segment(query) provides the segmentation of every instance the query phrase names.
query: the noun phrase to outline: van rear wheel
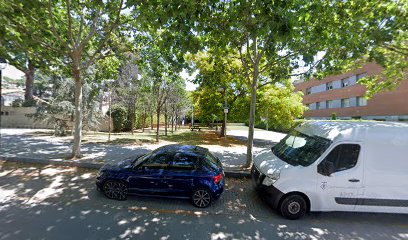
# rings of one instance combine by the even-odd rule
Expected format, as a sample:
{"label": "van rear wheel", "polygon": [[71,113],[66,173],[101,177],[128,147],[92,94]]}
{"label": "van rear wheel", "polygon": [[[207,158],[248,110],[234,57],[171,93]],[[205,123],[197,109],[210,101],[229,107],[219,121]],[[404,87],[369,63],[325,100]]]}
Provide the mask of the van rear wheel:
{"label": "van rear wheel", "polygon": [[290,195],[283,199],[280,205],[279,209],[282,216],[288,219],[294,220],[302,217],[306,214],[307,210],[307,204],[305,199],[301,196],[297,194],[293,194],[295,195]]}

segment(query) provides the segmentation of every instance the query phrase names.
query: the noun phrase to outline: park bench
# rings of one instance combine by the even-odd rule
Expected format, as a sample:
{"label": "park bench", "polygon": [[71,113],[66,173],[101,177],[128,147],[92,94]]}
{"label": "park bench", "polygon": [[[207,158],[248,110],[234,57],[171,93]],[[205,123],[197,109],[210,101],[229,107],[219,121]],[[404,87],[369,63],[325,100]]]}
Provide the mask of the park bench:
{"label": "park bench", "polygon": [[198,129],[200,132],[201,129],[199,125],[193,125],[194,126],[190,126],[192,127],[190,128],[192,132],[194,129]]}

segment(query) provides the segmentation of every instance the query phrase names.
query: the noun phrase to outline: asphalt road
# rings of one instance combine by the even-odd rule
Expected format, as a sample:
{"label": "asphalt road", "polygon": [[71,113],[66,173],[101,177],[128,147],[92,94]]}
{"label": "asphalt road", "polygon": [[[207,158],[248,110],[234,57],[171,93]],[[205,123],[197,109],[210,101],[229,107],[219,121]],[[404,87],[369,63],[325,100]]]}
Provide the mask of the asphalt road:
{"label": "asphalt road", "polygon": [[163,199],[140,197],[131,197],[122,202],[106,199],[103,194],[96,191],[94,185],[95,172],[63,167],[41,166],[0,162],[0,239],[279,239],[408,239],[408,215],[352,213],[313,213],[300,220],[292,221],[281,218],[278,214],[261,201],[252,187],[250,180],[228,179],[226,190],[221,198],[208,208],[203,210],[195,208],[186,200]]}

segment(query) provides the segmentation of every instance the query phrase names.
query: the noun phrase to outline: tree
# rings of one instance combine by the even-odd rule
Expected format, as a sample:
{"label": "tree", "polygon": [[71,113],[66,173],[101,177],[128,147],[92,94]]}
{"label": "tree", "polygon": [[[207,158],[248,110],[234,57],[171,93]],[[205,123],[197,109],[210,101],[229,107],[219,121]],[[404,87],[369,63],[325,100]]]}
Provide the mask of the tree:
{"label": "tree", "polygon": [[[50,76],[43,76],[42,80],[47,87],[43,91],[50,94],[46,99],[47,100],[40,99],[35,113],[29,116],[34,118],[37,121],[45,121],[49,124],[54,126],[54,134],[57,136],[65,136],[67,133],[67,129],[72,125],[74,118],[74,112],[75,108],[74,103],[74,82],[67,80],[67,78],[63,76],[52,75]],[[98,105],[99,105],[98,96],[100,90],[99,86],[94,84],[94,80],[92,74],[91,76],[85,75],[84,81],[85,79],[83,97],[84,106],[83,111],[84,117],[84,129],[96,130],[103,116],[99,110]]]}
{"label": "tree", "polygon": [[[44,8],[42,8],[34,2],[26,1],[22,4],[20,9],[13,8],[13,5],[5,1],[0,1],[0,55],[8,60],[9,63],[24,73],[26,79],[25,84],[25,93],[24,95],[26,103],[33,103],[33,96],[35,73],[36,69],[40,68],[46,71],[50,59],[49,52],[45,51],[42,46],[32,39],[31,34],[36,31],[43,31],[43,29],[37,29],[35,25],[31,25],[29,19],[23,14],[30,9],[40,15],[45,15]],[[24,25],[24,33],[21,32],[21,25]],[[42,32],[42,34],[46,34],[46,32]]]}
{"label": "tree", "polygon": [[[239,57],[244,69],[243,74],[245,77],[250,94],[249,129],[247,151],[247,159],[245,167],[249,167],[252,163],[253,153],[253,141],[257,96],[257,90],[262,86],[266,84],[276,83],[289,78],[293,70],[296,66],[295,62],[291,60],[301,56],[301,50],[308,49],[308,56],[316,55],[316,51],[302,34],[306,26],[299,25],[297,21],[298,15],[297,11],[301,6],[296,1],[274,2],[255,1],[247,2],[237,2],[233,1],[218,4],[212,7],[213,15],[208,15],[209,18],[201,21],[202,25],[200,26],[207,35],[209,44],[214,47],[219,46],[222,48],[228,47],[233,49],[239,53]],[[314,59],[303,58],[305,65],[312,64]]]}
{"label": "tree", "polygon": [[[255,1],[245,2],[239,1],[211,2],[203,6],[196,6],[199,10],[197,22],[194,26],[195,31],[203,37],[210,48],[235,49],[239,52],[241,61],[244,67],[243,73],[246,78],[251,96],[246,168],[251,165],[253,156],[252,149],[257,97],[257,90],[264,85],[280,82],[295,76],[310,77],[320,77],[340,71],[345,68],[349,67],[370,52],[372,57],[378,52],[376,46],[385,47],[395,52],[405,53],[406,47],[406,5],[397,1],[380,4],[376,1],[335,1],[319,0],[306,2],[293,0],[294,1],[275,2]],[[299,71],[300,67],[304,68],[305,72]],[[399,58],[398,63],[402,62],[403,58]],[[376,15],[377,10],[382,13]],[[386,57],[386,53],[379,56]]]}
{"label": "tree", "polygon": [[289,81],[285,81],[284,84],[267,85],[258,91],[259,99],[257,104],[260,113],[259,116],[263,116],[265,120],[272,129],[279,131],[287,132],[289,130],[295,125],[295,120],[302,117],[303,113],[306,109],[302,102],[303,93],[299,92],[294,92],[294,88],[293,84]]}
{"label": "tree", "polygon": [[[226,116],[223,112],[223,109],[225,103],[224,99],[227,99],[227,103],[230,110],[228,118],[232,120],[243,111],[232,111],[235,107],[235,103],[240,100],[240,98],[246,97],[248,90],[245,77],[241,74],[244,69],[239,57],[238,52],[227,48],[222,49],[217,48],[213,49],[209,49],[205,51],[201,51],[196,54],[187,57],[190,61],[192,66],[199,71],[194,82],[200,84],[199,91],[193,96],[197,99],[195,107],[197,114],[200,118],[202,120],[208,123]],[[222,123],[221,136],[224,136],[224,129],[226,126]]]}
{"label": "tree", "polygon": [[[83,119],[83,106],[82,102],[84,81],[82,77],[83,73],[93,64],[113,51],[111,46],[120,46],[119,41],[112,43],[113,37],[118,29],[123,19],[122,12],[125,6],[124,1],[122,0],[103,2],[88,1],[82,2],[68,0],[46,1],[23,1],[13,0],[8,2],[14,12],[21,12],[25,20],[17,23],[19,34],[31,37],[36,44],[53,56],[53,59],[57,59],[61,62],[61,66],[66,72],[70,72],[75,84],[75,113],[74,140],[72,150],[72,157],[77,158],[81,156],[80,149],[82,135]],[[30,31],[30,29],[42,29],[39,31]],[[36,12],[37,8],[43,9],[43,11]],[[30,10],[29,6],[38,6]]]}
{"label": "tree", "polygon": [[[361,0],[349,1],[331,1],[317,0],[315,1],[308,1],[303,7],[303,17],[298,19],[310,26],[316,26],[314,36],[320,33],[320,40],[321,50],[327,53],[327,60],[323,59],[323,63],[316,77],[320,78],[335,73],[347,71],[359,68],[367,62],[374,61],[382,66],[384,70],[381,74],[363,79],[359,81],[367,86],[367,96],[371,97],[380,91],[396,89],[401,81],[407,79],[408,61],[408,17],[406,9],[408,8],[408,2],[404,0],[390,1]],[[319,14],[311,14],[314,12],[319,12]]]}
{"label": "tree", "polygon": [[116,89],[115,87],[117,97],[116,102],[119,103],[127,108],[127,121],[125,129],[130,131],[134,134],[134,125],[136,117],[136,105],[140,96],[140,88],[142,87],[142,83],[139,77],[139,68],[137,64],[138,60],[135,54],[130,52],[126,53],[122,60],[122,63],[119,72],[118,80],[116,83]]}

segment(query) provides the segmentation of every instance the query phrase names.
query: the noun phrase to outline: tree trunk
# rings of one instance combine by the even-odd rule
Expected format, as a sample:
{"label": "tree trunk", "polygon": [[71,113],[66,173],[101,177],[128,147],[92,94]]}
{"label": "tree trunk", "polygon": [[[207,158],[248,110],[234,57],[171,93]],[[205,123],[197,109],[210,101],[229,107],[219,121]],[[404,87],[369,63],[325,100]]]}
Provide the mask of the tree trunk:
{"label": "tree trunk", "polygon": [[159,142],[159,130],[160,116],[160,112],[161,110],[159,106],[157,109],[157,123],[156,130],[157,128],[156,133],[156,142]]}
{"label": "tree trunk", "polygon": [[251,167],[251,166],[253,159],[253,147],[254,131],[256,103],[256,92],[257,88],[255,84],[252,84],[251,89],[251,99],[250,108],[249,127],[248,138],[247,149],[247,153],[246,164],[243,166],[247,168]]}
{"label": "tree trunk", "polygon": [[174,122],[175,120],[174,113],[171,118],[171,133],[175,132],[174,131]]}
{"label": "tree trunk", "polygon": [[74,67],[73,72],[74,77],[75,81],[75,113],[74,134],[74,139],[72,151],[72,158],[80,158],[81,156],[80,152],[82,133],[82,124],[83,126],[82,117],[83,117],[82,110],[82,89],[83,85],[81,80],[80,71],[79,67]]}
{"label": "tree trunk", "polygon": [[33,94],[34,80],[35,68],[31,61],[29,59],[28,64],[28,68],[26,72],[25,73],[26,78],[25,87],[25,93],[24,98],[25,96],[25,101],[29,101],[33,99]]}
{"label": "tree trunk", "polygon": [[152,131],[154,127],[153,122],[153,112],[151,112],[150,115],[151,129]]}
{"label": "tree trunk", "polygon": [[144,132],[145,125],[146,123],[146,115],[147,115],[145,111],[143,111],[142,116],[142,132]]}
{"label": "tree trunk", "polygon": [[254,59],[252,79],[251,84],[251,100],[250,107],[249,128],[248,137],[246,162],[244,166],[245,168],[249,168],[252,166],[253,158],[253,150],[254,128],[255,123],[256,105],[257,89],[259,70],[259,63],[260,59],[258,59],[258,49],[256,37],[253,42],[254,50],[254,56],[253,54]]}
{"label": "tree trunk", "polygon": [[[224,131],[225,127],[225,120],[222,122],[221,132],[220,133],[220,137],[225,137],[224,132],[225,134],[225,129]],[[225,114],[224,113],[224,117],[225,119]]]}
{"label": "tree trunk", "polygon": [[164,114],[165,118],[165,136],[167,136],[168,122],[168,116],[166,102],[164,105],[165,110],[164,108],[165,112]]}

